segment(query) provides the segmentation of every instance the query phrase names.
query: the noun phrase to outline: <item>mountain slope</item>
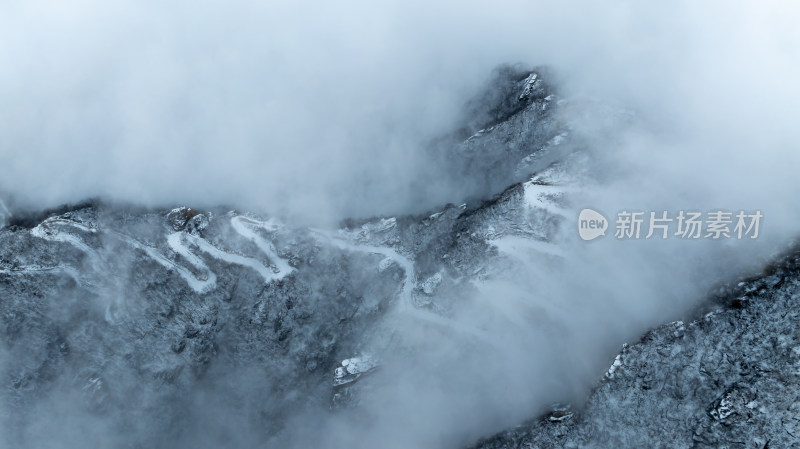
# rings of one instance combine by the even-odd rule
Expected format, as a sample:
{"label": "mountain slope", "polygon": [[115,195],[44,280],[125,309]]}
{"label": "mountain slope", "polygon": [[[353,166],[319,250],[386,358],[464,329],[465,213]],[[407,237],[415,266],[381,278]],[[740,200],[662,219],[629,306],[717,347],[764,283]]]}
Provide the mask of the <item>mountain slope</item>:
{"label": "mountain slope", "polygon": [[[91,443],[107,447],[249,447],[296,439],[286,421],[295,416],[357,406],[365,377],[382,364],[369,355],[410,350],[388,317],[402,316],[435,329],[480,340],[488,337],[453,320],[454,299],[474,291],[474,282],[489,277],[505,264],[502,249],[527,241],[540,246],[546,258],[558,250],[548,243],[565,214],[559,205],[565,165],[581,166],[583,159],[572,154],[564,124],[554,118],[555,98],[538,73],[507,68],[500,70],[487,98],[477,98],[471,105],[471,121],[464,129],[434,144],[450,160],[448,176],[461,177],[473,183],[460,206],[448,205],[421,216],[389,217],[345,223],[339,231],[288,226],[276,220],[225,209],[200,211],[187,207],[159,211],[95,200],[46,212],[14,213],[0,232],[0,375],[6,388],[0,394],[0,444],[10,447],[74,447]],[[539,170],[537,180],[518,184]]]}

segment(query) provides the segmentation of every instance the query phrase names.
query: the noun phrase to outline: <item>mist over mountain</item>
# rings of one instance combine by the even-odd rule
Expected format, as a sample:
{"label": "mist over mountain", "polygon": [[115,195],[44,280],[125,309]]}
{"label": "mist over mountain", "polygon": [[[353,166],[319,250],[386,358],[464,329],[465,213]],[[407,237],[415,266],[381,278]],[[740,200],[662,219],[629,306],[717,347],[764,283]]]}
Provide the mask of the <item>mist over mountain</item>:
{"label": "mist over mountain", "polygon": [[[793,248],[800,211],[792,201],[800,190],[797,116],[800,33],[794,25],[799,8],[783,3],[674,2],[669,4],[562,2],[348,2],[341,4],[235,1],[220,5],[175,2],[11,1],[0,6],[0,390],[0,447],[222,447],[441,448],[482,447],[713,447],[756,435],[736,448],[798,443],[793,437],[771,436],[791,417],[779,391],[791,391],[797,330],[792,320],[796,271]],[[670,238],[618,239],[612,224],[604,237],[588,242],[578,237],[578,213],[587,207],[612,221],[620,212],[757,211],[763,218],[756,238]],[[679,435],[673,443],[662,441],[665,431]]]}
{"label": "mist over mountain", "polygon": [[[155,205],[179,203],[229,204],[318,222],[421,210],[458,200],[468,180],[441,182],[442,165],[429,152],[429,143],[464,122],[464,104],[484,86],[492,70],[501,63],[547,65],[558,71],[564,91],[619,104],[638,112],[660,132],[656,139],[602,149],[634,164],[657,166],[662,177],[681,175],[685,181],[657,190],[708,196],[733,188],[736,195],[761,196],[761,189],[792,182],[793,104],[797,97],[797,31],[790,19],[795,8],[780,2],[728,4],[724,2],[680,2],[658,6],[626,2],[613,6],[576,2],[505,1],[497,4],[394,2],[380,6],[357,1],[336,4],[233,1],[222,5],[181,2],[103,2],[83,0],[66,5],[45,1],[10,1],[3,5],[0,87],[3,100],[0,187],[18,202],[42,208],[99,196]],[[761,156],[748,159],[743,152],[751,149]]]}

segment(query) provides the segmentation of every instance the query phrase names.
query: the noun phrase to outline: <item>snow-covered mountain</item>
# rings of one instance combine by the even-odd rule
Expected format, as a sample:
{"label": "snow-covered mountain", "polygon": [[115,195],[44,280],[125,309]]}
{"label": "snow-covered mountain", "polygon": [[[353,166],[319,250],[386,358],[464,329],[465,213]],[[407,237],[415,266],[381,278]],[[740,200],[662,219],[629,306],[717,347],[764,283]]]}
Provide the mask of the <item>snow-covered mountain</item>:
{"label": "snow-covered mountain", "polygon": [[293,416],[356,407],[363,378],[382,367],[381,355],[414,350],[387,317],[395,316],[479,340],[487,337],[453,317],[454,299],[468,294],[483,279],[504,268],[503,254],[530,247],[541,251],[543,259],[559,252],[549,241],[566,214],[561,204],[569,164],[578,169],[584,161],[568,142],[568,130],[553,114],[560,100],[545,83],[540,72],[500,69],[493,86],[470,106],[471,123],[431,147],[446,154],[453,171],[442,176],[461,176],[471,187],[463,205],[445,205],[422,216],[387,217],[349,222],[334,230],[291,227],[275,219],[233,210],[198,210],[187,206],[164,211],[93,201],[40,213],[3,213],[7,223],[0,233],[0,306],[2,326],[2,443],[10,447],[74,447],[90,442],[101,446],[150,447],[243,447],[298,438],[286,422]]}
{"label": "snow-covered mountain", "polygon": [[[555,299],[554,273],[570,273],[578,263],[560,243],[574,232],[574,199],[593,178],[591,146],[565,117],[587,106],[561,97],[545,71],[503,67],[487,90],[468,105],[464,127],[430,144],[447,169],[441,178],[463,183],[463,196],[424,214],[348,220],[335,230],[296,226],[272,217],[227,208],[201,209],[188,205],[163,210],[96,200],[42,212],[0,210],[0,379],[0,447],[466,447],[485,436],[544,412],[544,417],[482,441],[479,447],[791,447],[795,440],[793,392],[799,334],[791,324],[796,275],[794,254],[777,264],[773,271],[718,294],[723,301],[692,322],[662,325],[614,357],[611,343],[577,331],[599,317],[579,315],[588,297],[566,305]],[[630,112],[606,107],[602,116],[614,120],[636,120]],[[603,381],[597,365],[613,362]],[[528,302],[530,287],[544,299]],[[584,406],[593,379],[599,382]]]}
{"label": "snow-covered mountain", "polygon": [[484,449],[531,448],[638,447],[667,448],[702,448],[706,447],[759,448],[796,447],[800,445],[798,403],[800,355],[800,334],[797,327],[800,254],[795,246],[758,275],[720,288],[691,322],[677,321],[663,325],[645,334],[636,344],[624,346],[588,400],[574,408],[555,406],[552,412],[486,439],[476,446]]}

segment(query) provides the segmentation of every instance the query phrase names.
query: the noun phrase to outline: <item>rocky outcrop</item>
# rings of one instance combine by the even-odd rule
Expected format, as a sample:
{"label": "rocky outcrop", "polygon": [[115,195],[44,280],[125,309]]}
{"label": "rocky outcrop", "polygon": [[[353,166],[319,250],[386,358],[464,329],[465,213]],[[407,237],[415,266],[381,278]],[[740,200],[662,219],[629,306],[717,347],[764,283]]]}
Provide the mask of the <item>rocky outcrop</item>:
{"label": "rocky outcrop", "polygon": [[800,250],[796,247],[761,275],[722,289],[711,300],[710,309],[694,321],[670,323],[648,332],[638,343],[624,347],[587,402],[579,405],[580,411],[562,420],[555,420],[549,415],[483,440],[475,447],[485,449],[535,448],[730,448],[755,449],[800,447],[800,267]]}

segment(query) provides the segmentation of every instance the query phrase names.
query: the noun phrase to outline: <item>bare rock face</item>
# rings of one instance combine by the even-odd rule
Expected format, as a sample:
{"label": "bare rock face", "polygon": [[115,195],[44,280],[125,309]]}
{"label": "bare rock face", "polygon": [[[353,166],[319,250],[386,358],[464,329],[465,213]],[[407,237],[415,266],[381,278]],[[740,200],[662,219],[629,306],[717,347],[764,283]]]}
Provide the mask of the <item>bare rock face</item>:
{"label": "bare rock face", "polygon": [[186,228],[190,221],[191,220],[198,216],[199,212],[188,207],[184,206],[172,210],[168,213],[166,218],[169,224],[174,231],[180,231]]}

